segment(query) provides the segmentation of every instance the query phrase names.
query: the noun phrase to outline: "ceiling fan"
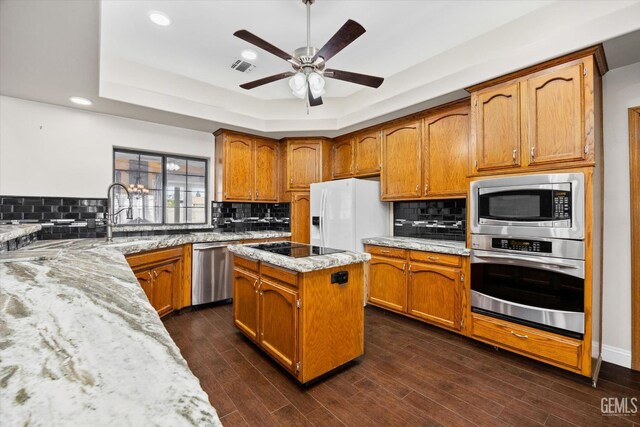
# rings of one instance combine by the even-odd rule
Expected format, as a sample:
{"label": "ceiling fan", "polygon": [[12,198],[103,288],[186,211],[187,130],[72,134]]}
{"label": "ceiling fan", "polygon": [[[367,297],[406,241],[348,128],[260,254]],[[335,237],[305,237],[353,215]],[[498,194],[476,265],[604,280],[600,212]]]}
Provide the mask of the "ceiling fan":
{"label": "ceiling fan", "polygon": [[384,78],[340,70],[325,68],[326,62],[367,31],[360,24],[350,19],[339,29],[321,49],[310,46],[310,7],[316,0],[302,0],[307,9],[307,46],[296,49],[291,55],[244,29],[234,32],[235,36],[283,59],[290,63],[294,71],[285,72],[270,76],[240,85],[244,89],[252,89],[256,87],[290,77],[289,84],[294,96],[302,99],[307,98],[310,106],[317,106],[323,103],[321,97],[324,93],[325,77],[377,88],[383,83]]}

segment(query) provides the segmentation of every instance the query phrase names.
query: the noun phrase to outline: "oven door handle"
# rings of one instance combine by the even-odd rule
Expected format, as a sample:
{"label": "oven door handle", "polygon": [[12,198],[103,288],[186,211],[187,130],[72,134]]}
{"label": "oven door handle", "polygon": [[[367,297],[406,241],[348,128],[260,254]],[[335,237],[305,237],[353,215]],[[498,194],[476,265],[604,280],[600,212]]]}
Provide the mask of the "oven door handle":
{"label": "oven door handle", "polygon": [[542,257],[495,254],[482,251],[472,250],[472,257],[488,261],[479,261],[485,263],[494,260],[498,263],[517,265],[553,271],[557,271],[559,269],[576,270],[565,273],[577,277],[584,278],[584,261],[576,261],[570,262],[549,259]]}

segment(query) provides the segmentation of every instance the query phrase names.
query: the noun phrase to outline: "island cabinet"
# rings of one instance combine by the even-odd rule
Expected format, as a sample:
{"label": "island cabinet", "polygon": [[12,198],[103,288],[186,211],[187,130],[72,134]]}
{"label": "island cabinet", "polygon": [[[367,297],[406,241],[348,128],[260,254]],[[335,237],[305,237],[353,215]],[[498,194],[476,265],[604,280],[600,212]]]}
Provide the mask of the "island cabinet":
{"label": "island cabinet", "polygon": [[[265,263],[234,255],[234,323],[237,328],[295,377],[300,383],[305,383],[340,366],[364,353],[363,264],[356,264],[303,273],[288,270]],[[331,283],[331,275],[338,272],[348,272],[348,282],[339,285]]]}
{"label": "island cabinet", "polygon": [[191,261],[190,256],[190,245],[182,246],[130,255],[126,258],[146,296],[159,315],[161,317],[190,304]]}
{"label": "island cabinet", "polygon": [[579,52],[468,88],[471,93],[472,115],[472,136],[470,145],[469,170],[471,175],[519,172],[531,170],[581,167],[595,165],[595,152],[601,138],[601,76],[607,69],[601,50],[595,48]]}
{"label": "island cabinet", "polygon": [[277,141],[240,133],[221,130],[216,133],[215,148],[216,156],[216,200],[223,201],[252,202],[277,202],[279,189],[279,151]]}
{"label": "island cabinet", "polygon": [[286,163],[287,191],[309,191],[310,184],[325,181],[331,179],[331,143],[329,139],[323,138],[306,138],[302,139],[283,139],[287,149],[286,158]]}
{"label": "island cabinet", "polygon": [[444,254],[367,245],[365,251],[371,253],[368,300],[370,304],[393,311],[456,331],[462,331],[463,324],[464,279],[462,257],[457,255]]}

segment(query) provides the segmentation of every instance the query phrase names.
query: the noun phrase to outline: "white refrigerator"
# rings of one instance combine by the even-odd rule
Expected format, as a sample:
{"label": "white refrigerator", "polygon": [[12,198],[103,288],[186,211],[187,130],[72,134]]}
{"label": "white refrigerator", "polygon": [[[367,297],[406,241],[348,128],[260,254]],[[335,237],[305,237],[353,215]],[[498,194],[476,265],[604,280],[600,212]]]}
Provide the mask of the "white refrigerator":
{"label": "white refrigerator", "polygon": [[358,179],[344,179],[334,181],[312,184],[310,190],[311,202],[310,213],[311,226],[310,233],[312,245],[359,252],[364,252],[363,238],[390,236],[390,203],[380,202],[380,182]]}

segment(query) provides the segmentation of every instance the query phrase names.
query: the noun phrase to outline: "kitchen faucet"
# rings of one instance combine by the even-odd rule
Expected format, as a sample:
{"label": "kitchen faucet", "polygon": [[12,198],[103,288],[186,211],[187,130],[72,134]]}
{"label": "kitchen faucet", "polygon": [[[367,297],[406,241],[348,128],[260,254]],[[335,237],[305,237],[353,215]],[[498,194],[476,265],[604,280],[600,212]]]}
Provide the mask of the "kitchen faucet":
{"label": "kitchen faucet", "polygon": [[[107,207],[106,218],[107,234],[106,241],[111,242],[113,238],[113,232],[112,228],[116,223],[116,216],[124,210],[127,210],[126,217],[128,219],[133,219],[132,204],[132,198],[130,193],[126,186],[120,183],[113,183],[108,187],[107,194]],[[117,186],[119,186],[123,188],[127,194],[129,202],[129,206],[121,209],[114,213],[112,211],[113,207],[112,198],[112,189]]]}

